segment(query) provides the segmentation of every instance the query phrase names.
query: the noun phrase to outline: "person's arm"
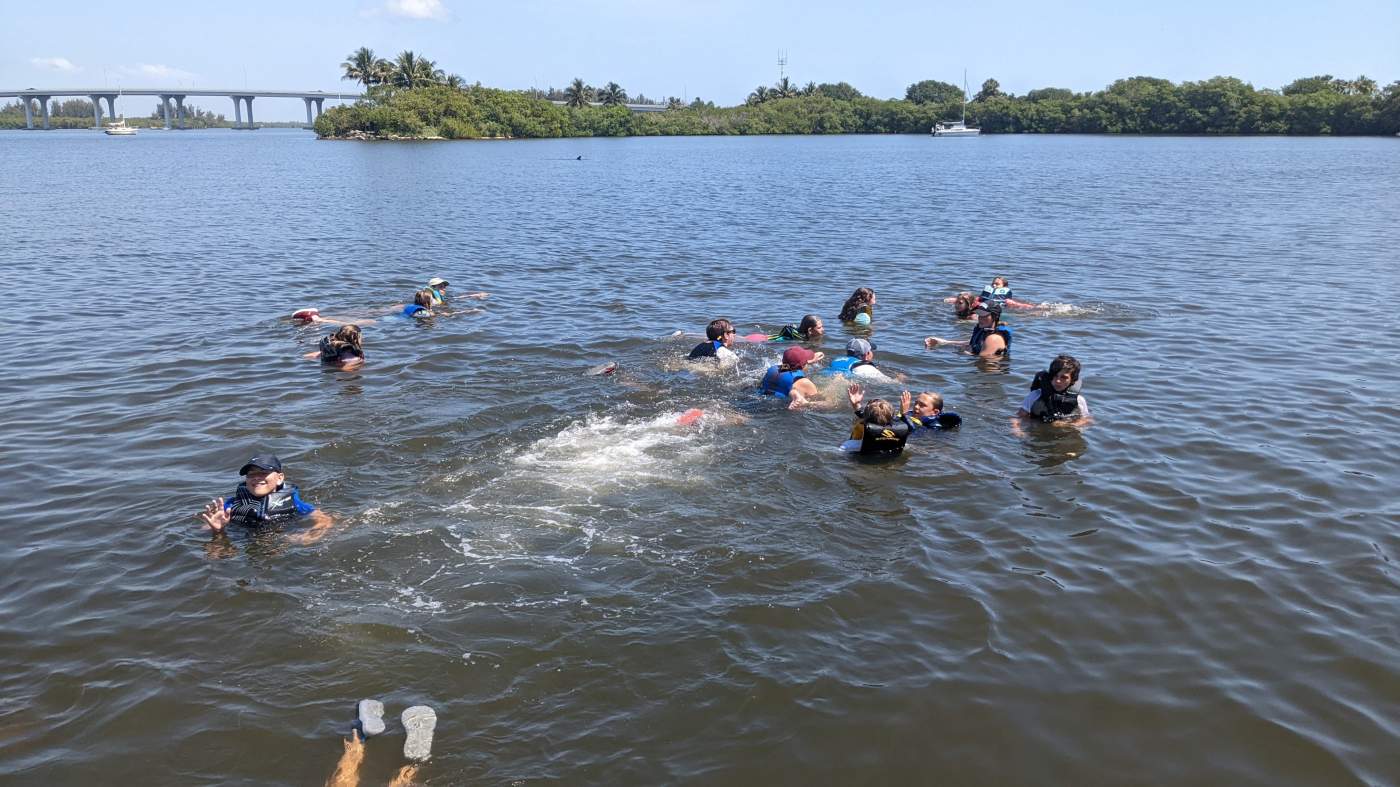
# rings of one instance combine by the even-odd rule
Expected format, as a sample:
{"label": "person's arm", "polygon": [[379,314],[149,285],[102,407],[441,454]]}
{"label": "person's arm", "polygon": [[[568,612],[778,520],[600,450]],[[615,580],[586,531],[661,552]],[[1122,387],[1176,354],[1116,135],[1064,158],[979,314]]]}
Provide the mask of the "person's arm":
{"label": "person's arm", "polygon": [[864,400],[864,392],[862,386],[858,384],[850,384],[847,389],[848,399],[854,412],[859,412]]}
{"label": "person's arm", "polygon": [[224,498],[216,498],[208,503],[198,516],[213,533],[216,537],[222,533],[231,520],[231,501],[226,502]]}
{"label": "person's arm", "polygon": [[1033,389],[1025,397],[1019,407],[1013,419],[1013,423],[1018,423],[1023,420],[1032,418],[1031,411],[1041,394],[1040,389]]}
{"label": "person's arm", "polygon": [[306,359],[311,359],[318,358],[321,354],[319,350],[306,353],[304,353],[302,357]]}
{"label": "person's arm", "polygon": [[489,293],[484,291],[478,291],[480,292],[465,293],[463,297],[479,299],[485,299],[489,297]]}
{"label": "person's arm", "polygon": [[798,409],[806,405],[819,403],[823,398],[821,391],[808,379],[804,377],[794,382],[789,392],[789,397],[792,401],[789,405],[789,409]]}
{"label": "person's arm", "polygon": [[969,348],[969,342],[964,341],[962,342],[930,336],[925,339],[925,349],[931,349],[943,346],[947,346],[961,348]]}
{"label": "person's arm", "polygon": [[1093,420],[1085,397],[1081,394],[1078,398],[1077,417],[1060,422],[1066,425],[1077,427],[1086,427],[1092,424]]}
{"label": "person's arm", "polygon": [[1004,301],[1005,305],[1015,308],[1024,309],[1031,309],[1035,308],[1039,305],[1020,301],[1008,297]]}
{"label": "person's arm", "polygon": [[303,533],[289,535],[289,540],[305,545],[314,544],[322,538],[335,526],[335,518],[316,508],[307,517],[312,525]]}

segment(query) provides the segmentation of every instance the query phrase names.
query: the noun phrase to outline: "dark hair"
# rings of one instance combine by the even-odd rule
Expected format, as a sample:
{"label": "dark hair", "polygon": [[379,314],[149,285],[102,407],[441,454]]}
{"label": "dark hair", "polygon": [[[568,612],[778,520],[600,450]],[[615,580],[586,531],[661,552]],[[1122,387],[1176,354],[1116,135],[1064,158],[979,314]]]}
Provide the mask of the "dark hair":
{"label": "dark hair", "polygon": [[719,340],[727,333],[733,331],[733,325],[729,320],[721,318],[710,321],[706,329],[706,335],[709,340]]}
{"label": "dark hair", "polygon": [[968,291],[964,291],[955,295],[954,304],[955,315],[960,319],[965,319],[972,316],[973,311],[977,305],[978,299],[974,294]]}
{"label": "dark hair", "polygon": [[414,298],[414,303],[430,310],[434,302],[434,296],[432,288],[425,288],[416,292]]}
{"label": "dark hair", "polygon": [[321,341],[321,353],[324,360],[331,361],[335,360],[341,355],[348,352],[360,358],[364,358],[361,330],[357,325],[349,324],[340,327],[330,336]]}
{"label": "dark hair", "polygon": [[806,338],[811,329],[821,322],[821,318],[817,315],[813,314],[807,314],[802,317],[797,330]]}
{"label": "dark hair", "polygon": [[1081,369],[1081,365],[1079,361],[1072,356],[1065,354],[1061,354],[1056,357],[1049,366],[1049,375],[1052,379],[1062,371],[1068,371],[1071,375],[1071,382],[1078,381]]}
{"label": "dark hair", "polygon": [[861,287],[856,290],[843,306],[839,316],[840,321],[849,321],[854,320],[857,314],[862,311],[870,313],[870,303],[875,297],[874,291],[866,287]]}

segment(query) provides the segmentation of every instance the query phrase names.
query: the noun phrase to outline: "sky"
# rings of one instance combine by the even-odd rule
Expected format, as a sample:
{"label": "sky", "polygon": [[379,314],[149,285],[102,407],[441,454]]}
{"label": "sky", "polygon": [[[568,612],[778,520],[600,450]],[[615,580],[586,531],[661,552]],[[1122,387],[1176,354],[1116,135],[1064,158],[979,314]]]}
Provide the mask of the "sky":
{"label": "sky", "polygon": [[[987,78],[996,78],[1004,91],[1018,94],[1043,86],[1098,91],[1116,79],[1142,75],[1182,81],[1234,75],[1259,87],[1280,87],[1298,77],[1325,74],[1350,78],[1364,74],[1384,85],[1400,79],[1400,0],[1333,0],[1329,2],[1198,0],[1142,4],[1113,0],[986,0],[982,3],[874,0],[868,2],[729,0],[514,0],[296,0],[193,3],[188,0],[125,0],[118,2],[5,0],[0,9],[5,44],[0,49],[0,90],[77,87],[188,87],[277,90],[350,90],[339,65],[356,48],[366,45],[385,58],[408,48],[472,82],[500,88],[563,87],[576,76],[596,86],[614,80],[630,93],[738,104],[759,84],[771,84],[779,77],[779,53],[786,53],[786,74],[799,84],[846,81],[870,96],[902,97],[908,84],[928,78],[960,84],[965,68],[972,92]],[[258,120],[294,120],[305,117],[300,100],[258,100]],[[145,115],[157,100],[120,100],[118,111]],[[207,97],[193,103],[232,116],[231,101]]]}

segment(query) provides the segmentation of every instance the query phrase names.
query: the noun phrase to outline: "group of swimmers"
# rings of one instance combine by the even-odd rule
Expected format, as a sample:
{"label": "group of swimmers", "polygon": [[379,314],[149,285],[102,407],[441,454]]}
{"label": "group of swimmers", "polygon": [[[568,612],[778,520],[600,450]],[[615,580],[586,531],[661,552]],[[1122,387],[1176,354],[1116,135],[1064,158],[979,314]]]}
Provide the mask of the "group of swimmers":
{"label": "group of swimmers", "polygon": [[[902,393],[898,409],[882,398],[866,401],[865,390],[855,381],[845,391],[855,416],[849,439],[840,446],[847,452],[869,455],[900,454],[912,433],[954,428],[963,420],[956,413],[944,411],[943,397],[936,392]],[[1005,308],[1035,309],[1038,305],[1015,300],[1006,277],[997,276],[978,296],[966,291],[951,298],[958,319],[973,318],[977,321],[967,342],[927,336],[924,347],[956,346],[967,354],[985,358],[1006,357],[1012,342],[1012,330],[1001,318]],[[1014,418],[1017,427],[1026,420],[1082,426],[1089,423],[1088,401],[1080,394],[1081,363],[1071,355],[1058,355],[1047,369],[1037,373]],[[779,363],[769,367],[758,381],[759,393],[788,400],[791,409],[824,403],[826,397],[809,375],[809,366],[823,362],[825,354],[798,345],[785,350]],[[845,356],[830,361],[823,373],[874,382],[904,381],[902,376],[892,377],[874,366],[875,344],[861,337],[848,340]],[[706,327],[706,340],[692,349],[687,360],[732,365],[739,358],[732,348],[738,332],[728,319],[715,319]],[[749,342],[817,342],[826,333],[820,316],[808,314],[796,325],[788,325],[773,335],[753,334],[742,338]],[[870,325],[877,296],[871,288],[860,287],[844,303],[839,316],[843,323]]]}

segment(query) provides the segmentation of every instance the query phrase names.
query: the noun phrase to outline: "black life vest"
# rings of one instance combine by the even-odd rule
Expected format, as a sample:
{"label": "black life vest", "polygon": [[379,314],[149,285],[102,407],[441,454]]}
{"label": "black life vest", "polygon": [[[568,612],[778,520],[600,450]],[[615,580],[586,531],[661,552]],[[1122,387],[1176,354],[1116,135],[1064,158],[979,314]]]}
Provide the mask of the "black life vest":
{"label": "black life vest", "polygon": [[969,341],[969,350],[974,355],[980,355],[984,347],[987,337],[995,332],[1001,334],[1005,343],[1005,348],[997,353],[1002,356],[1008,353],[1012,342],[1012,332],[1009,326],[1000,323],[993,329],[984,329],[980,326],[974,326],[972,335]]}
{"label": "black life vest", "polygon": [[891,424],[885,425],[871,423],[863,416],[852,428],[850,439],[860,441],[859,454],[890,454],[902,452],[911,432],[910,425],[901,419],[895,419]]}
{"label": "black life vest", "polygon": [[1030,389],[1040,391],[1040,396],[1033,404],[1029,414],[1046,422],[1076,418],[1081,381],[1077,380],[1063,392],[1056,391],[1052,383],[1052,377],[1048,370],[1037,372]]}
{"label": "black life vest", "polygon": [[717,356],[717,350],[722,345],[722,341],[716,340],[707,340],[694,347],[688,356],[689,359],[713,358]]}
{"label": "black life vest", "polygon": [[363,360],[364,356],[362,352],[358,352],[351,346],[344,342],[334,342],[330,336],[321,338],[319,345],[320,359],[322,363],[341,363],[353,359]]}
{"label": "black life vest", "polygon": [[235,493],[233,503],[230,509],[230,523],[250,527],[260,527],[279,519],[295,516],[297,512],[295,501],[300,492],[295,485],[282,485],[276,490],[261,498],[254,497],[248,490],[245,483],[240,483]]}

